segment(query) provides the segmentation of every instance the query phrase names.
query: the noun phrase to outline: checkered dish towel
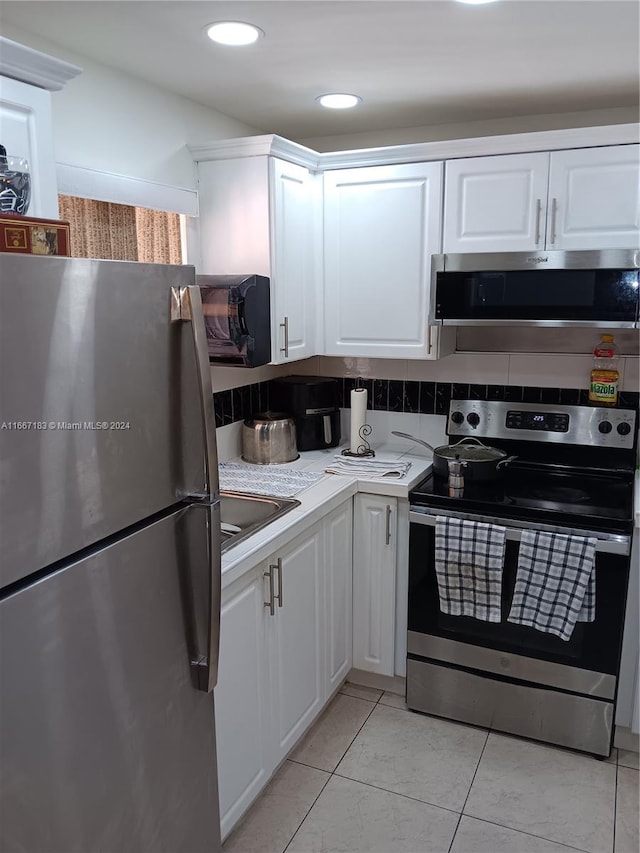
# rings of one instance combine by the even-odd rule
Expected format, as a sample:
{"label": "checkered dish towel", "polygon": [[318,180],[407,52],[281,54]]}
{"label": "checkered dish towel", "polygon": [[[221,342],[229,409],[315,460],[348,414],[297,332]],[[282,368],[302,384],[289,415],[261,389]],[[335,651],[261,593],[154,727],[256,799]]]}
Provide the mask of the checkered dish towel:
{"label": "checkered dish towel", "polygon": [[535,531],[524,531],[520,543],[515,589],[508,621],[532,627],[541,631],[554,634],[566,641],[570,639],[576,622],[592,622],[595,618],[595,576],[594,563],[596,539],[576,536]]}
{"label": "checkered dish towel", "polygon": [[435,564],[441,611],[448,614],[469,616],[484,621],[501,622],[501,595],[506,533],[505,527],[455,518],[437,516],[436,521],[435,546]]}

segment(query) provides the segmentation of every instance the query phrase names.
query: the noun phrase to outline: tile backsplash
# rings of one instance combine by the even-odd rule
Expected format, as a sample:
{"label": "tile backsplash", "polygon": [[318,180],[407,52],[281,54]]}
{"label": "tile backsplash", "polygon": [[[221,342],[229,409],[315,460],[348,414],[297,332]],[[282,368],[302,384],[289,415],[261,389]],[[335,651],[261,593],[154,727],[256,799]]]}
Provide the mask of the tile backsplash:
{"label": "tile backsplash", "polygon": [[[443,382],[368,378],[361,381],[368,392],[368,410],[412,414],[447,415],[451,399],[468,399],[572,405],[588,405],[588,393],[586,388],[564,388],[452,382]],[[270,408],[270,380],[214,393],[214,405],[217,428],[242,420],[250,415]],[[337,377],[339,381],[339,403],[341,408],[350,408],[350,393],[356,385],[356,377]],[[622,391],[618,402],[621,408],[638,408],[640,395],[637,391]]]}

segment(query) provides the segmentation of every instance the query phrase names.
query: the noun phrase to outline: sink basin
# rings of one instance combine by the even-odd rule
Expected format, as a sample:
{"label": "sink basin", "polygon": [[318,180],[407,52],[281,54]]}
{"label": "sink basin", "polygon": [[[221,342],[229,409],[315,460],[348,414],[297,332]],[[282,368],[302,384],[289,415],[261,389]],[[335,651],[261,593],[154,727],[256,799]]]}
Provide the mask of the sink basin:
{"label": "sink basin", "polygon": [[222,553],[243,541],[256,532],[300,505],[300,501],[289,498],[283,498],[222,491],[220,495],[222,532],[221,537],[221,549]]}

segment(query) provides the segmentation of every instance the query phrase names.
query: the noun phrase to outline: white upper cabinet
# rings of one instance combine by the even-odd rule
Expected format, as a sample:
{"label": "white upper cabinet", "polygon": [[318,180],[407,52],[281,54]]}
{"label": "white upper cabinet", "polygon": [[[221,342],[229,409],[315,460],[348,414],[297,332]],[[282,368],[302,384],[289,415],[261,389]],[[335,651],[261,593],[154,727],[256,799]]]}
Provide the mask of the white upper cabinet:
{"label": "white upper cabinet", "polygon": [[549,207],[546,244],[549,249],[575,250],[603,248],[636,248],[640,246],[640,145],[624,145],[553,152],[550,156]]}
{"label": "white upper cabinet", "polygon": [[549,153],[535,153],[488,157],[468,158],[446,162],[443,249],[444,253],[523,251],[544,247]]}
{"label": "white upper cabinet", "polygon": [[270,157],[271,239],[271,272],[275,285],[272,298],[275,309],[273,313],[272,339],[277,341],[277,352],[273,352],[273,360],[279,363],[306,358],[315,354],[314,335],[316,245],[314,239],[314,216],[315,206],[314,177],[306,168]]}
{"label": "white upper cabinet", "polygon": [[315,206],[320,203],[314,176],[307,168],[267,156],[198,161],[201,258],[198,272],[205,274],[258,274],[270,277],[272,363],[280,363],[303,359],[315,354],[314,325],[317,257],[314,244]]}
{"label": "white upper cabinet", "polygon": [[28,160],[31,178],[31,198],[25,216],[54,219],[58,219],[58,207],[56,173],[52,135],[51,102],[50,92],[13,79],[0,77],[0,115],[1,141],[9,154],[22,156]]}
{"label": "white upper cabinet", "polygon": [[544,249],[570,250],[637,247],[639,239],[640,213],[639,193],[640,177],[638,145],[620,145],[537,153],[465,158],[446,163],[443,251],[447,253],[521,251]]}
{"label": "white upper cabinet", "polygon": [[324,175],[324,264],[325,354],[339,356],[422,358],[433,357],[427,321],[430,295],[431,255],[440,251],[441,236],[442,162],[432,162],[326,171]]}
{"label": "white upper cabinet", "polygon": [[67,82],[81,72],[80,68],[0,36],[0,141],[9,155],[18,155],[28,160],[31,178],[31,200],[25,215],[30,217],[58,219],[58,207],[56,171],[53,143],[51,91],[62,89]]}

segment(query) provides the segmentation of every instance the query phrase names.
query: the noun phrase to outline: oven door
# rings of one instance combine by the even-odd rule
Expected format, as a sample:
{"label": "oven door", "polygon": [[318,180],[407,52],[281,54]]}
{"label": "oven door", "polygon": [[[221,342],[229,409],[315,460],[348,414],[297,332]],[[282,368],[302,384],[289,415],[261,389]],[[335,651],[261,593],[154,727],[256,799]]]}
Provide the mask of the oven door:
{"label": "oven door", "polygon": [[[507,622],[515,583],[520,536],[525,525],[509,520],[431,510],[420,507],[411,510],[408,610],[408,647],[407,690],[409,707],[570,746],[603,755],[609,752],[622,638],[629,569],[630,537],[539,525],[539,529],[550,529],[558,533],[596,536],[596,617],[593,623],[577,623],[569,641],[535,629]],[[502,586],[502,622],[491,623],[464,616],[451,616],[441,612],[434,563],[436,515],[449,515],[508,526]],[[556,718],[563,717],[575,731],[583,713],[590,719],[582,728],[599,732],[584,740],[580,732],[554,735]]]}

